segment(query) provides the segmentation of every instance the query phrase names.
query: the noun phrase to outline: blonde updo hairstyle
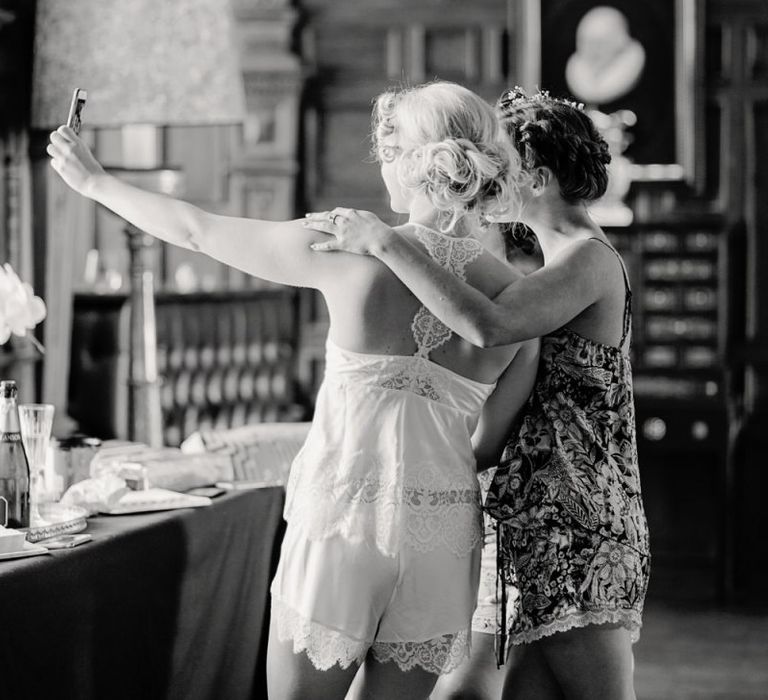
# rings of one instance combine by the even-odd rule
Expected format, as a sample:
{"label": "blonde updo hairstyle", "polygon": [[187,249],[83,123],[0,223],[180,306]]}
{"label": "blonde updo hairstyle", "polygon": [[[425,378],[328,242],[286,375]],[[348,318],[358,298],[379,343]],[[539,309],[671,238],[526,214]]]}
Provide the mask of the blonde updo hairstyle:
{"label": "blonde updo hairstyle", "polygon": [[520,158],[502,129],[492,107],[473,92],[457,84],[448,82],[436,82],[384,93],[376,99],[373,114],[373,131],[374,153],[380,161],[386,148],[382,140],[395,133],[406,143],[416,145],[403,152],[397,166],[397,176],[401,185],[424,194],[441,215],[439,225],[442,232],[453,232],[459,222],[465,220],[468,225],[488,223],[488,218],[505,213],[517,198],[517,179],[521,171]]}

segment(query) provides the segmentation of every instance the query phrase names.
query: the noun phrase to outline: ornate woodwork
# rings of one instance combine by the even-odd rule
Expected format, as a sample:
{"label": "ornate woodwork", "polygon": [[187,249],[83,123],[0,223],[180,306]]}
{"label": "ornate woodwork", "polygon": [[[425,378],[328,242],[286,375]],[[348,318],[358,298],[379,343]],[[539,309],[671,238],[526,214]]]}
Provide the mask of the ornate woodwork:
{"label": "ornate woodwork", "polygon": [[[193,294],[158,293],[155,298],[157,338],[156,370],[162,443],[175,446],[197,429],[240,427],[249,423],[304,420],[308,412],[305,388],[297,380],[296,293],[291,290],[242,290]],[[130,335],[129,299],[124,295],[79,294],[75,296],[72,347],[73,363],[69,386],[69,410],[84,432],[103,438],[127,438],[131,428],[128,406]]]}

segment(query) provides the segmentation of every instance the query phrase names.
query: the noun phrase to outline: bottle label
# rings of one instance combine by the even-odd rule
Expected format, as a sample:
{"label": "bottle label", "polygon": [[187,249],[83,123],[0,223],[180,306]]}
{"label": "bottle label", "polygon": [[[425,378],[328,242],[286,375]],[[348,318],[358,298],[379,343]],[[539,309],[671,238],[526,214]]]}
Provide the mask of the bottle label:
{"label": "bottle label", "polygon": [[5,432],[0,434],[0,443],[16,443],[21,442],[21,434],[17,432]]}
{"label": "bottle label", "polygon": [[12,478],[8,479],[0,478],[0,495],[7,501],[8,507],[8,528],[30,527],[30,510],[29,485],[27,479],[16,479]]}

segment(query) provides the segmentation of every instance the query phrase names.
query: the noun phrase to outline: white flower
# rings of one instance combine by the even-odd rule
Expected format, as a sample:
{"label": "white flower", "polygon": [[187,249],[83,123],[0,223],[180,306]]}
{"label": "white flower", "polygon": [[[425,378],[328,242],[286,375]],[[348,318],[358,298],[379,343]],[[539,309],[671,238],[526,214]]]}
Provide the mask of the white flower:
{"label": "white flower", "polygon": [[6,263],[0,270],[0,346],[9,340],[11,335],[24,336],[46,317],[46,308],[42,299],[34,294],[32,287],[28,284],[21,281],[10,265]]}

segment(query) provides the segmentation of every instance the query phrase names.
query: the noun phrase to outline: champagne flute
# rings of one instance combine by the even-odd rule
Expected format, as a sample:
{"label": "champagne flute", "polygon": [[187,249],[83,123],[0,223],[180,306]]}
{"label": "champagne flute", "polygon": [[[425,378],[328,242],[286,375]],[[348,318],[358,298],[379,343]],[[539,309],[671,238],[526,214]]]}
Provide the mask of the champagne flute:
{"label": "champagne flute", "polygon": [[22,404],[18,406],[22,441],[26,452],[30,470],[30,520],[40,522],[39,506],[45,499],[47,494],[46,469],[48,448],[51,435],[54,412],[54,406],[50,404]]}

